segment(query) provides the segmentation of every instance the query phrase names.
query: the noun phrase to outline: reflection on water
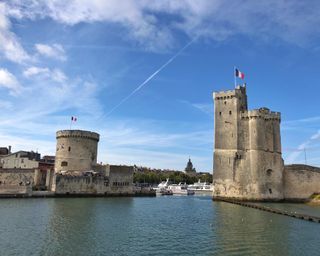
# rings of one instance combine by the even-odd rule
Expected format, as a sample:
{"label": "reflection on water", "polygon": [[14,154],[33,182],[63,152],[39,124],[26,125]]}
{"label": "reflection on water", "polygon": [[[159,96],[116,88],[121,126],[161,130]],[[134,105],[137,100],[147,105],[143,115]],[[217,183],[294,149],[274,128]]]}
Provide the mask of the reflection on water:
{"label": "reflection on water", "polygon": [[[320,255],[318,244],[320,224],[312,223],[236,205],[220,202],[212,202],[210,196],[205,197],[197,196],[166,196],[154,198],[82,198],[30,199],[9,199],[0,201],[0,255]],[[289,207],[302,207],[305,211],[308,207],[301,205],[290,205]],[[320,212],[320,206],[312,210]]]}
{"label": "reflection on water", "polygon": [[[234,255],[304,255],[308,251],[313,255],[319,254],[320,250],[317,244],[319,237],[318,231],[319,229],[319,224],[306,222],[288,217],[241,206],[220,202],[215,202],[215,230],[217,237],[217,245],[214,249],[217,254]],[[307,205],[294,205],[304,209],[309,207]],[[280,206],[285,209],[285,204],[276,204]],[[318,211],[320,214],[320,207]]]}
{"label": "reflection on water", "polygon": [[[96,255],[101,242],[105,239],[116,239],[118,232],[115,230],[121,230],[130,225],[130,218],[126,217],[130,215],[130,211],[132,204],[132,198],[118,198],[103,199],[95,198],[87,199],[77,198],[79,199],[70,198],[68,199],[54,199],[54,207],[50,219],[47,233],[46,234],[46,243],[41,251],[41,255],[54,255],[61,252],[61,255]],[[118,222],[114,219],[122,220],[124,222]],[[119,239],[127,239],[124,237],[119,237]]]}
{"label": "reflection on water", "polygon": [[[219,246],[215,249],[222,254],[233,255],[247,254],[258,255],[288,255],[289,251],[287,246],[288,240],[288,234],[290,231],[290,224],[277,216],[256,210],[231,204],[221,203],[216,203],[216,210],[215,221],[216,219],[215,229]],[[281,238],[275,243],[277,238]]]}

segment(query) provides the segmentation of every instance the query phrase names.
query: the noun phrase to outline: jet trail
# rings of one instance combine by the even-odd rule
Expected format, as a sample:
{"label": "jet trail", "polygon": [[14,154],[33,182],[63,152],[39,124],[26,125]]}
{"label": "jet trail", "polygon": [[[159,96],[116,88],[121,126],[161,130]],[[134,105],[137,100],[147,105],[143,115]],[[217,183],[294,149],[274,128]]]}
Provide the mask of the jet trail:
{"label": "jet trail", "polygon": [[108,117],[110,115],[119,107],[129,99],[137,92],[143,88],[146,84],[168,65],[177,57],[186,49],[197,39],[195,38],[189,42],[174,55],[165,63],[157,70],[152,74],[143,82],[127,96],[124,98],[114,107],[108,112],[105,115],[105,117]]}

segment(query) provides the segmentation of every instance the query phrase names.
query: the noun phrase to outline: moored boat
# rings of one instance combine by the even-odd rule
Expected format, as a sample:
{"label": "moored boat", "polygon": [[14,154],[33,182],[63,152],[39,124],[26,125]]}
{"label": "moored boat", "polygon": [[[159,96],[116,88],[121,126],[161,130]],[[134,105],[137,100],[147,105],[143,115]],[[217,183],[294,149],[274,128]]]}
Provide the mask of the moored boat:
{"label": "moored boat", "polygon": [[200,182],[200,178],[197,182],[188,186],[188,190],[189,189],[195,192],[212,193],[214,188],[213,186],[214,185],[207,182]]}
{"label": "moored boat", "polygon": [[162,195],[173,195],[173,194],[172,190],[168,189],[161,189],[159,193]]}
{"label": "moored boat", "polygon": [[188,187],[186,183],[181,183],[177,184],[172,184],[168,186],[168,189],[172,191],[174,193],[172,194],[187,195],[194,195],[195,192],[189,189],[188,188]]}
{"label": "moored boat", "polygon": [[166,181],[162,181],[156,188],[153,189],[157,192],[155,193],[162,194],[163,191],[167,190],[167,189],[169,185],[169,178],[167,178]]}

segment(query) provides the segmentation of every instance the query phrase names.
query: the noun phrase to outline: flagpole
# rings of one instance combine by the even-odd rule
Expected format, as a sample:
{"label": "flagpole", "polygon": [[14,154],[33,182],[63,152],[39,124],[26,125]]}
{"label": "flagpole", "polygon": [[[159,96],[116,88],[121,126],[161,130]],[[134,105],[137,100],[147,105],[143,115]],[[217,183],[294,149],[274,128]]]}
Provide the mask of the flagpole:
{"label": "flagpole", "polygon": [[70,131],[71,129],[72,124],[73,118],[72,116],[70,123]]}
{"label": "flagpole", "polygon": [[234,65],[234,73],[233,71],[234,79],[234,85],[236,89],[236,74],[235,76],[236,67]]}

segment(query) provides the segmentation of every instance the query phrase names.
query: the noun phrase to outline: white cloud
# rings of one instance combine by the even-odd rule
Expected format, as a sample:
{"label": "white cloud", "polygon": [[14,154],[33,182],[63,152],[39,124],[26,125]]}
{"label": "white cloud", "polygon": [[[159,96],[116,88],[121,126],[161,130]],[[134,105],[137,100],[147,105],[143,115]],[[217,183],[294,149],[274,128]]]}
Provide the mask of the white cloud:
{"label": "white cloud", "polygon": [[180,133],[166,133],[158,131],[152,130],[152,128],[148,125],[149,131],[144,127],[137,127],[136,129],[132,128],[132,124],[127,124],[125,127],[121,126],[116,128],[117,124],[114,124],[114,129],[106,133],[105,137],[108,142],[115,146],[120,147],[124,146],[129,147],[158,148],[171,148],[175,149],[179,148],[190,149],[197,149],[201,150],[204,145],[210,145],[211,143],[212,131],[200,131]]}
{"label": "white cloud", "polygon": [[19,83],[14,75],[10,73],[7,69],[0,69],[0,87],[3,87],[9,89],[10,93],[14,95],[15,95],[21,92],[22,88],[22,87]]}
{"label": "white cloud", "polygon": [[41,68],[33,66],[31,67],[30,67],[23,71],[23,75],[28,78],[36,75],[44,74],[46,75],[50,73],[50,70],[47,68]]}
{"label": "white cloud", "polygon": [[[178,153],[173,153],[165,151],[156,151],[140,149],[118,148],[112,148],[112,150],[107,151],[107,156],[98,156],[100,161],[106,162],[112,164],[120,164],[144,166],[148,167],[166,169],[171,169],[183,171],[186,166],[189,156],[188,154]],[[198,172],[201,171],[212,172],[212,159],[211,155],[209,156],[190,156],[194,166]]]}
{"label": "white cloud", "polygon": [[201,103],[196,103],[192,104],[192,106],[209,115],[212,117],[213,117],[213,104]]}
{"label": "white cloud", "polygon": [[184,100],[178,100],[178,102],[185,104],[194,108],[200,111],[213,118],[213,103],[192,103],[188,101]]}
{"label": "white cloud", "polygon": [[65,61],[66,59],[65,52],[63,48],[60,44],[54,44],[50,46],[51,45],[43,44],[35,44],[35,47],[39,54],[40,54],[46,57],[60,60]]}
{"label": "white cloud", "polygon": [[59,69],[55,69],[51,70],[48,68],[44,68],[32,66],[28,68],[23,71],[23,75],[28,78],[36,77],[41,79],[45,78],[50,79],[54,81],[59,82],[61,83],[66,81],[68,79],[66,75]]}
{"label": "white cloud", "polygon": [[[10,129],[12,128],[26,130],[27,126],[19,127],[21,123],[34,122],[44,122],[53,115],[54,117],[58,113],[74,111],[82,115],[91,114],[92,116],[101,115],[101,107],[97,97],[97,87],[94,83],[75,78],[71,79],[66,77],[60,70],[49,71],[49,74],[54,74],[56,77],[50,75],[39,73],[29,82],[25,83],[23,94],[18,95],[14,100],[13,109],[11,113],[5,112],[0,117],[0,124],[4,125]],[[16,115],[11,115],[13,111]]]}
{"label": "white cloud", "polygon": [[[179,170],[183,170],[190,155],[198,171],[207,171],[212,170],[212,144],[213,138],[212,130],[198,130],[198,128],[185,130],[184,125],[181,126],[181,131],[177,132],[167,131],[166,127],[182,125],[179,123],[174,123],[170,122],[140,119],[122,120],[109,119],[108,121],[102,120],[98,131],[101,134],[99,148],[99,161],[117,164],[134,164],[160,168],[174,168]],[[97,122],[92,122],[85,128],[92,129],[92,124]]]}
{"label": "white cloud", "polygon": [[67,76],[60,70],[58,69],[54,69],[51,73],[51,77],[54,81],[61,82],[61,83],[66,81],[67,80]]}
{"label": "white cloud", "polygon": [[318,36],[320,29],[319,3],[316,1],[311,3],[295,0],[289,2],[276,0],[246,1],[241,4],[237,1],[209,0],[184,0],[140,1],[122,0],[120,5],[118,0],[105,1],[101,0],[72,0],[68,1],[54,0],[40,1],[28,0],[23,2],[19,1],[14,1],[7,3],[11,6],[9,14],[16,18],[25,18],[34,19],[48,17],[58,22],[69,25],[74,25],[79,23],[108,22],[120,25],[128,31],[126,39],[132,38],[146,48],[155,51],[171,48],[175,44],[173,35],[176,31],[180,31],[192,38],[199,36],[209,38],[220,41],[234,35],[248,35],[263,39],[270,38],[278,38],[293,43],[302,44]]}
{"label": "white cloud", "polygon": [[0,130],[0,137],[1,145],[6,146],[7,146],[11,145],[12,147],[13,152],[21,150],[33,151],[37,151],[41,153],[41,155],[50,155],[50,154],[54,153],[55,146],[55,142],[53,141],[47,141],[39,139],[33,139],[26,137],[13,136],[6,134],[8,133],[2,133]]}
{"label": "white cloud", "polygon": [[19,40],[14,33],[10,31],[11,23],[8,17],[7,16],[7,8],[8,8],[5,3],[0,3],[0,53],[2,53],[5,57],[11,61],[19,63],[22,63],[30,59],[30,57],[20,44]]}
{"label": "white cloud", "polygon": [[313,144],[320,140],[320,130],[317,131],[317,132],[313,134],[306,140],[300,144],[297,148],[298,149],[293,150],[285,159],[287,163],[293,163],[298,160],[298,158],[303,152],[308,151],[309,151],[309,148],[312,149]]}

